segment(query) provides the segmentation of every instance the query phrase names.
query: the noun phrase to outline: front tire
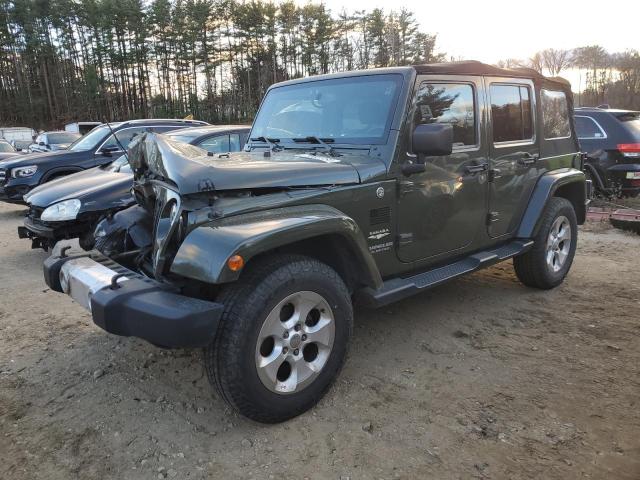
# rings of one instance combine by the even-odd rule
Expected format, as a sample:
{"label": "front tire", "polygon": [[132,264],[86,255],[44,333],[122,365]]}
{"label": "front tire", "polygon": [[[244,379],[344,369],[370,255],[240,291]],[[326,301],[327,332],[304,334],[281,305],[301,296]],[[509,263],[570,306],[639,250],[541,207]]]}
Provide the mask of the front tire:
{"label": "front tire", "polygon": [[210,381],[229,405],[243,415],[259,422],[274,423],[285,421],[302,413],[314,406],[327,391],[343,366],[352,332],[353,314],[349,291],[340,276],[329,266],[312,258],[296,255],[276,255],[249,267],[240,280],[226,288],[218,299],[225,307],[215,341],[205,349],[205,365]]}
{"label": "front tire", "polygon": [[561,284],[571,268],[577,244],[577,221],[574,207],[567,199],[559,197],[552,197],[549,202],[543,215],[539,229],[534,239],[534,246],[530,251],[513,259],[514,268],[517,276],[522,283],[530,287],[542,289],[551,289]]}

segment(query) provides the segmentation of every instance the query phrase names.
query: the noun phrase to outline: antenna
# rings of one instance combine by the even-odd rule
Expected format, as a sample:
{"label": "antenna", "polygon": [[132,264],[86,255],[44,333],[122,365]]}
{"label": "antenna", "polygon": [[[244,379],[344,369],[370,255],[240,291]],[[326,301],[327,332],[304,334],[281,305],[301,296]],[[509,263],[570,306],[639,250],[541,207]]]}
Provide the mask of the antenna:
{"label": "antenna", "polygon": [[122,144],[116,134],[113,130],[109,122],[104,119],[103,118],[103,123],[106,124],[117,143],[118,145],[122,150],[128,162],[128,156],[127,151]]}

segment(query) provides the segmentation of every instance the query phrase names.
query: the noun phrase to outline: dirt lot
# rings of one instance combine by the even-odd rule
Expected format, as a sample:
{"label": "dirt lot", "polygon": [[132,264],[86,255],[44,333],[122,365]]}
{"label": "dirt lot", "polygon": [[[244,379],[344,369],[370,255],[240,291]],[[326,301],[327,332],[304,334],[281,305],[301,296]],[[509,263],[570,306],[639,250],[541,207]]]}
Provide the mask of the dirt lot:
{"label": "dirt lot", "polygon": [[348,364],[330,394],[312,411],[283,425],[265,426],[248,421],[230,412],[209,386],[200,362],[201,351],[162,351],[140,341],[107,335],[92,324],[89,315],[67,297],[46,290],[40,269],[46,253],[30,250],[28,243],[17,239],[15,228],[21,221],[22,207],[0,206],[0,344],[0,479],[218,478],[333,479],[453,478],[640,479],[640,237],[593,225],[583,228],[574,268],[564,286],[550,292],[534,291],[519,285],[508,262],[379,311],[357,310],[355,335]]}

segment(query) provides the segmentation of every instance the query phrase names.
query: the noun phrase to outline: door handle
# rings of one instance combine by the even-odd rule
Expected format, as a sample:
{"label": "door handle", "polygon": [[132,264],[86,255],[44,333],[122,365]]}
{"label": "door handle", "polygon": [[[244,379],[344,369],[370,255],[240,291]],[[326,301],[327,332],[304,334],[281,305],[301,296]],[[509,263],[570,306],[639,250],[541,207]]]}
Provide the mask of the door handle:
{"label": "door handle", "polygon": [[518,163],[522,165],[531,165],[535,163],[539,158],[539,154],[534,154],[526,153],[519,159]]}
{"label": "door handle", "polygon": [[471,174],[476,173],[480,173],[485,171],[488,170],[488,166],[487,162],[482,164],[474,165],[469,165],[465,167],[465,169],[466,173]]}

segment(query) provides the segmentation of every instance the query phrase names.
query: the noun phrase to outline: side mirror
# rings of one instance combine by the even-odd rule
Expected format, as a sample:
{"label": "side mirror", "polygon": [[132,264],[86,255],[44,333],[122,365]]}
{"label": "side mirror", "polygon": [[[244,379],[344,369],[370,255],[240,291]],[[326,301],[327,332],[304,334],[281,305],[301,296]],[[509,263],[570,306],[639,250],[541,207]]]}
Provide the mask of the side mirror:
{"label": "side mirror", "polygon": [[109,146],[111,147],[105,147],[100,150],[100,153],[104,155],[109,157],[112,156],[113,153],[119,151],[119,148],[114,146]]}
{"label": "side mirror", "polygon": [[41,141],[40,143],[39,141],[39,146],[46,146],[45,143],[46,142]]}
{"label": "side mirror", "polygon": [[412,136],[412,151],[420,157],[425,156],[443,156],[452,154],[453,142],[453,126],[449,124],[423,124],[415,126]]}

